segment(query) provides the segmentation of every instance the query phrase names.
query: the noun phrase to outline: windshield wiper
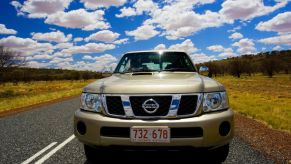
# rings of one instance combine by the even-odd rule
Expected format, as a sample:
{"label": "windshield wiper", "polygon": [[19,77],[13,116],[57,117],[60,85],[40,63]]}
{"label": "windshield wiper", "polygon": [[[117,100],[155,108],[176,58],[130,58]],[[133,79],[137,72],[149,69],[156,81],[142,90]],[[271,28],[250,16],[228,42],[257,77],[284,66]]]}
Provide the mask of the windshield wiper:
{"label": "windshield wiper", "polygon": [[187,69],[188,68],[171,68],[169,69],[164,69],[161,71],[168,71],[172,72],[176,71],[187,72],[195,72],[195,71]]}
{"label": "windshield wiper", "polygon": [[121,74],[131,73],[135,73],[140,72],[138,73],[147,72],[145,73],[152,72],[157,72],[160,70],[152,70],[138,69],[140,70],[136,70],[121,72],[117,72]]}

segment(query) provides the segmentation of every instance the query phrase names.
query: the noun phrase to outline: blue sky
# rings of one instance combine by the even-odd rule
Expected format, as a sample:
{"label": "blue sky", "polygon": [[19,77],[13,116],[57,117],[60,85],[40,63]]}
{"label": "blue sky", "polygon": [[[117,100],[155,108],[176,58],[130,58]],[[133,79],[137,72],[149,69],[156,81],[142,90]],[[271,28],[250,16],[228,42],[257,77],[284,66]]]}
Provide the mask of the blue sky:
{"label": "blue sky", "polygon": [[290,0],[224,0],[164,0],[103,0],[37,0],[17,1],[1,0],[0,5],[0,44],[19,53],[26,58],[28,67],[58,68],[99,71],[106,67],[114,67],[121,55],[129,51],[160,49],[182,50],[187,52],[196,63],[236,56],[247,54],[252,54],[263,51],[290,49],[291,45],[291,5]]}

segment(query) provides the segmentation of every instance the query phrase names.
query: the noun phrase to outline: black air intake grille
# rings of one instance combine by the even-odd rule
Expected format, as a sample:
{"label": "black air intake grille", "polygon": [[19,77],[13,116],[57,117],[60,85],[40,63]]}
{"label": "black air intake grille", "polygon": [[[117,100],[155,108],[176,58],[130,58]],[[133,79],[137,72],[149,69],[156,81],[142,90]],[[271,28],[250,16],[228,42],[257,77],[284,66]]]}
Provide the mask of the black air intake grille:
{"label": "black air intake grille", "polygon": [[122,101],[120,96],[106,96],[106,99],[107,109],[109,113],[109,114],[118,115],[125,115],[124,109],[123,108]]}
{"label": "black air intake grille", "polygon": [[181,96],[181,98],[180,103],[178,111],[178,113],[176,114],[180,115],[184,115],[193,114],[195,112],[197,104],[197,100],[198,96],[196,95],[185,95]]}

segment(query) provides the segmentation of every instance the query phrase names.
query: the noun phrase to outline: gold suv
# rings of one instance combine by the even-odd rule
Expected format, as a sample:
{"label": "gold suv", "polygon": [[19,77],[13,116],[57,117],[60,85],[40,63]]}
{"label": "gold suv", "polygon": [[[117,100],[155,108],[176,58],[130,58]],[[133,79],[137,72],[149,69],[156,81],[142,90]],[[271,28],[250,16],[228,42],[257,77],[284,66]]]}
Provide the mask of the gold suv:
{"label": "gold suv", "polygon": [[121,59],[111,77],[98,80],[85,87],[81,96],[81,108],[75,112],[74,121],[74,131],[75,135],[84,145],[85,153],[88,160],[93,160],[100,150],[119,148],[136,149],[134,148],[151,149],[162,148],[179,150],[185,148],[195,149],[200,148],[207,149],[215,159],[222,161],[226,159],[229,151],[229,145],[234,133],[233,117],[234,113],[229,106],[227,94],[223,85],[212,79],[198,74],[198,72],[191,59],[186,53],[177,51],[143,51],[126,53]]}

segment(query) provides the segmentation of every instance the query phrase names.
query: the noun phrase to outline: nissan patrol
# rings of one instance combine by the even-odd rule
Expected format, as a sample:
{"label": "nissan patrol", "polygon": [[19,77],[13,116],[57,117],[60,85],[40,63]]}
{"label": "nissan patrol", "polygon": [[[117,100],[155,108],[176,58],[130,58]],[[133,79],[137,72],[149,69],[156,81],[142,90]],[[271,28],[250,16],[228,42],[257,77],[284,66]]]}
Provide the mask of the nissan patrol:
{"label": "nissan patrol", "polygon": [[114,148],[114,146],[123,147],[150,149],[162,147],[168,149],[178,149],[188,147],[195,149],[200,148],[207,149],[210,155],[220,161],[224,161],[228,155],[230,142],[233,137],[234,131],[233,118],[234,114],[229,105],[227,94],[223,85],[212,79],[198,74],[198,72],[191,59],[185,52],[173,51],[138,51],[124,54],[112,75],[113,76],[98,80],[85,87],[81,96],[81,108],[75,112],[74,121],[74,134],[84,146],[86,156],[89,161],[101,154],[96,153],[108,148]]}

